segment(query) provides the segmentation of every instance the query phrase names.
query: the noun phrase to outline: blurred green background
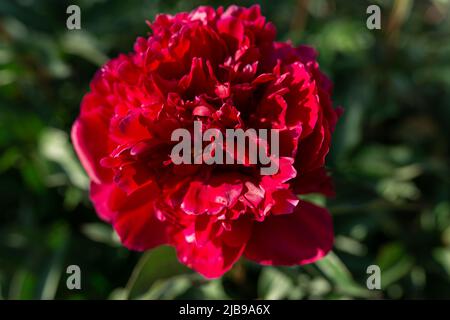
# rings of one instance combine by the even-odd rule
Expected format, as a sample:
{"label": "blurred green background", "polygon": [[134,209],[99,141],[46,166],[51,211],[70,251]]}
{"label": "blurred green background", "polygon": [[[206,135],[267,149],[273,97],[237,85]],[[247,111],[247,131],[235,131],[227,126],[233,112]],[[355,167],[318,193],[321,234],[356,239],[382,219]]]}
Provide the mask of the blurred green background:
{"label": "blurred green background", "polygon": [[[329,299],[352,298],[450,298],[450,212],[449,189],[450,83],[449,0],[394,0],[390,1],[298,0],[259,1],[263,12],[278,27],[278,39],[314,45],[319,51],[320,66],[335,82],[335,104],[345,106],[345,112],[337,127],[328,163],[336,184],[337,196],[330,200],[312,194],[309,198],[328,207],[334,216],[336,236],[334,252],[316,264],[300,267],[262,267],[243,259],[221,279],[208,281],[179,265],[171,248],[163,247],[144,254],[129,251],[120,246],[110,227],[98,219],[88,199],[88,181],[71,147],[68,132],[79,111],[79,104],[97,68],[109,58],[131,50],[136,37],[149,32],[144,20],[152,20],[158,12],[172,13],[190,10],[201,4],[228,5],[232,1],[106,0],[63,1],[59,0],[1,0],[0,8],[0,299],[59,299],[192,298]],[[366,268],[373,263],[381,267],[382,290],[369,291],[366,287]],[[66,30],[66,7],[75,3],[81,7],[81,30]],[[68,290],[66,268],[72,264],[80,265],[82,273],[82,290]],[[379,4],[382,15],[382,30],[368,30],[366,8],[371,4]],[[239,5],[250,5],[256,1],[239,1]]]}

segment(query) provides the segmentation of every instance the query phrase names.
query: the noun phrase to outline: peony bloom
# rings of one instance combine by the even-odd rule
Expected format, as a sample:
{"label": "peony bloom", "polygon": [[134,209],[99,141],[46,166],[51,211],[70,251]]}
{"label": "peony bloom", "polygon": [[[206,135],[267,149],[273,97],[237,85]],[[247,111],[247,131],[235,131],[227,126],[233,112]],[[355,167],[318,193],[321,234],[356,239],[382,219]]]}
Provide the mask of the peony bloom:
{"label": "peony bloom", "polygon": [[[99,70],[82,102],[80,114],[72,127],[72,140],[79,158],[91,180],[90,197],[100,218],[112,224],[124,245],[132,250],[147,250],[165,243],[175,247],[180,261],[208,278],[220,277],[242,256],[265,265],[297,265],[310,263],[326,255],[333,245],[333,229],[330,215],[325,209],[298,199],[297,194],[311,193],[334,194],[330,180],[324,168],[324,162],[338,115],[330,100],[332,84],[319,70],[315,50],[306,46],[294,47],[289,43],[275,41],[275,27],[262,16],[258,5],[247,8],[232,6],[225,10],[221,8],[199,7],[191,12],[172,15],[160,14],[150,26],[153,33],[147,38],[137,38],[132,53],[112,59]],[[175,143],[171,139],[171,133],[178,128],[190,129],[196,120],[201,120],[204,128],[255,128],[278,129],[280,138],[279,171],[273,175],[261,175],[257,165],[240,165],[174,164],[169,156]]]}

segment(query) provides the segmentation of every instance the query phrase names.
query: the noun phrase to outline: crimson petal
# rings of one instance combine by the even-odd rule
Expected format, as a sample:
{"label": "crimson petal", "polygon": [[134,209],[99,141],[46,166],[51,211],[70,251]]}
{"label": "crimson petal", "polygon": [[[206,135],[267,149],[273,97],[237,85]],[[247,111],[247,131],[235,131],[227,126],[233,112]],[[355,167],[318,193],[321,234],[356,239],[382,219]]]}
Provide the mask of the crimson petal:
{"label": "crimson petal", "polygon": [[317,206],[308,202],[300,201],[293,213],[268,217],[262,222],[258,222],[254,224],[252,234],[247,245],[244,255],[249,259],[264,265],[299,265],[311,263],[325,256],[331,250],[333,243],[333,227],[331,217],[326,209]]}

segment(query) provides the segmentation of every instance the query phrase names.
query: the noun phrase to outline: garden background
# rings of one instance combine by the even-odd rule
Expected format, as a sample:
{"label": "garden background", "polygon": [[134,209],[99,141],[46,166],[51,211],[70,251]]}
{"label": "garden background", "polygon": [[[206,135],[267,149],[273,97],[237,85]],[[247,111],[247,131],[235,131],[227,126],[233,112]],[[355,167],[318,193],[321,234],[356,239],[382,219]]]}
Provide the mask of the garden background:
{"label": "garden background", "polygon": [[[255,298],[265,299],[350,298],[450,298],[450,212],[449,189],[450,83],[450,32],[448,0],[394,0],[390,1],[298,0],[260,1],[263,13],[278,26],[278,40],[291,39],[294,44],[310,44],[318,48],[320,66],[335,83],[334,103],[346,109],[338,124],[327,163],[336,185],[337,197],[327,200],[315,194],[307,197],[327,206],[333,215],[336,237],[334,250],[327,258],[315,264],[300,267],[263,267],[242,259],[223,278],[209,281],[181,266],[170,248],[164,247],[145,253],[132,252],[120,246],[110,227],[98,219],[88,199],[88,181],[73,151],[68,134],[79,111],[80,99],[88,90],[90,80],[101,64],[121,52],[129,52],[137,36],[149,32],[144,20],[151,20],[160,12],[171,13],[190,10],[201,4],[228,5],[231,1],[115,0],[38,0],[0,0],[0,299],[87,299],[164,298],[220,299]],[[81,30],[68,31],[66,27],[66,9],[71,3],[81,7]],[[368,30],[366,9],[371,4],[379,4],[382,14],[382,30]],[[81,266],[82,290],[68,290],[66,268],[72,264]],[[367,266],[380,265],[382,289],[371,291],[366,288]],[[256,1],[235,1],[242,5],[250,5]]]}

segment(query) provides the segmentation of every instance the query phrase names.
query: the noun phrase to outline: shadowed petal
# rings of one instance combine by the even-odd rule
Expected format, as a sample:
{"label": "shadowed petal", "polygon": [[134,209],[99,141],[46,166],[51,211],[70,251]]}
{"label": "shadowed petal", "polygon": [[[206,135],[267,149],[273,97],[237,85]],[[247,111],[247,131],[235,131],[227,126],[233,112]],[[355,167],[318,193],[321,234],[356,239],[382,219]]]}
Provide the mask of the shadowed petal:
{"label": "shadowed petal", "polygon": [[333,243],[333,231],[332,220],[327,210],[307,202],[301,201],[292,214],[281,215],[268,217],[262,222],[254,223],[252,234],[245,251],[244,255],[249,259],[265,265],[298,265],[311,263],[325,256],[332,247]]}

